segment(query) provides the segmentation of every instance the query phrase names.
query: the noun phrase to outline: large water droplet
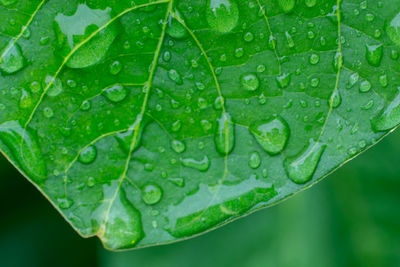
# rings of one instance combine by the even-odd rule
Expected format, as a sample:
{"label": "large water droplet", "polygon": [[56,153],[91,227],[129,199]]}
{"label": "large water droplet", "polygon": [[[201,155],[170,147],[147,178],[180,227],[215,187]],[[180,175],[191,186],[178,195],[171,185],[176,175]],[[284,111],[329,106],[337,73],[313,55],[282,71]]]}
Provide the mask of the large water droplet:
{"label": "large water droplet", "polygon": [[391,21],[388,25],[386,30],[388,35],[393,42],[399,46],[400,46],[400,13],[398,13]]}
{"label": "large water droplet", "polygon": [[163,193],[161,188],[156,184],[152,183],[148,183],[142,187],[141,192],[143,201],[148,205],[153,205],[157,203],[161,200]]}
{"label": "large water droplet", "polygon": [[214,139],[217,151],[222,154],[229,154],[233,149],[235,141],[235,137],[234,126],[231,120],[231,119],[230,115],[226,113],[222,113],[221,118],[217,120],[217,124],[216,131]]}
{"label": "large water droplet", "polygon": [[335,89],[331,95],[330,99],[330,103],[332,107],[332,108],[336,108],[339,107],[342,101],[341,94],[340,96],[339,90]]}
{"label": "large water droplet", "polygon": [[366,57],[369,64],[373,66],[378,67],[380,64],[382,59],[383,53],[383,45],[379,44],[380,45],[366,45]]}
{"label": "large water droplet", "polygon": [[84,68],[94,65],[102,59],[113,42],[117,34],[115,24],[108,25],[94,35],[94,33],[104,26],[112,21],[111,12],[111,8],[106,8],[105,10],[89,8],[86,4],[79,4],[76,11],[73,15],[70,16],[59,13],[55,18],[55,25],[58,43],[60,50],[60,54],[65,57],[70,55],[74,49],[74,52],[66,64],[69,68]]}
{"label": "large water droplet", "polygon": [[311,139],[307,148],[296,156],[292,158],[285,159],[284,165],[286,172],[289,178],[294,182],[298,184],[302,184],[306,183],[311,180],[314,173],[317,167],[323,153],[325,149],[326,145],[322,144]]}
{"label": "large water droplet", "polygon": [[11,121],[0,124],[0,138],[3,143],[9,148],[15,158],[18,162],[20,166],[32,180],[36,183],[41,184],[47,178],[47,174],[46,165],[44,160],[37,140],[32,133],[26,130],[20,125],[18,121]]}
{"label": "large water droplet", "polygon": [[[104,188],[104,199],[111,199],[111,207],[108,200],[104,204],[100,205],[93,215],[93,219],[96,223],[101,225],[97,233],[107,249],[125,249],[134,247],[144,236],[142,228],[140,213],[132,204],[126,196],[124,189],[118,185],[118,181],[114,181],[111,186],[105,185]],[[105,213],[107,217],[103,217]]]}
{"label": "large water droplet", "polygon": [[231,31],[235,28],[238,23],[239,17],[239,10],[237,4],[234,0],[207,0],[207,4],[206,17],[207,21],[211,28],[217,31],[222,33],[226,33]]}
{"label": "large water droplet", "polygon": [[251,168],[253,169],[257,169],[261,164],[261,158],[259,153],[257,152],[254,152],[250,153],[249,159],[249,163],[248,163]]}
{"label": "large water droplet", "polygon": [[63,90],[63,85],[60,79],[56,77],[55,79],[53,76],[47,75],[45,81],[46,85],[49,86],[47,90],[47,95],[53,97],[55,97],[59,95]]}
{"label": "large water droplet", "polygon": [[250,127],[250,131],[253,135],[262,148],[270,154],[274,155],[281,152],[284,148],[289,138],[290,132],[289,127],[285,120],[280,117],[270,119],[269,121],[260,121],[255,123]]}
{"label": "large water droplet", "polygon": [[399,91],[394,100],[389,103],[380,113],[378,116],[371,121],[372,125],[372,128],[376,131],[386,131],[391,129],[398,125],[400,122],[400,89],[399,87]]}
{"label": "large water droplet", "polygon": [[9,74],[14,73],[18,71],[23,68],[25,64],[25,60],[23,56],[20,48],[18,44],[11,41],[3,50],[1,54],[0,55],[0,69],[5,72]]}

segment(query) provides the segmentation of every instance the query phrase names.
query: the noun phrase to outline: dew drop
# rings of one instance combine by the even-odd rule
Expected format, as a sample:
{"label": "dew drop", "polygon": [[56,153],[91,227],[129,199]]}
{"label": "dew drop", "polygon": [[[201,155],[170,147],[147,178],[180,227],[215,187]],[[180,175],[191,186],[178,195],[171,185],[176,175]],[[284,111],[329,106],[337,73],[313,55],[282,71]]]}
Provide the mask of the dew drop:
{"label": "dew drop", "polygon": [[330,105],[333,107],[331,108],[335,108],[339,107],[342,101],[342,99],[340,95],[339,90],[335,89],[337,90],[334,90],[330,98]]}
{"label": "dew drop", "polygon": [[161,200],[163,193],[162,189],[156,184],[154,183],[148,183],[141,188],[141,192],[142,200],[148,205],[152,205],[157,204]]}
{"label": "dew drop", "polygon": [[400,88],[398,88],[399,91],[394,100],[389,103],[380,113],[378,116],[371,121],[372,127],[375,131],[386,131],[391,129],[398,125],[400,121]]}
{"label": "dew drop", "polygon": [[122,101],[127,97],[128,93],[128,92],[124,86],[120,85],[114,85],[104,89],[102,94],[110,101],[114,103],[117,103]]}
{"label": "dew drop", "polygon": [[49,76],[46,76],[45,82],[48,87],[47,92],[46,92],[48,96],[53,97],[55,97],[62,93],[63,89],[63,85],[60,79],[56,77],[55,79],[53,76],[47,75]]}
{"label": "dew drop", "polygon": [[206,19],[210,27],[214,30],[222,33],[226,33],[230,32],[237,26],[239,19],[239,9],[237,4],[235,0],[207,0]]}
{"label": "dew drop", "polygon": [[326,147],[327,146],[318,142],[318,143],[311,139],[307,148],[295,157],[286,159],[284,163],[285,170],[289,178],[294,182],[298,184],[304,184],[311,180],[314,173],[317,167],[323,153]]}
{"label": "dew drop", "polygon": [[371,83],[369,81],[365,80],[360,83],[360,87],[359,88],[360,92],[364,93],[370,91],[370,90],[372,87]]}
{"label": "dew drop", "polygon": [[[65,57],[71,53],[74,49],[74,52],[67,62],[66,65],[71,68],[85,68],[93,65],[97,63],[103,58],[116,37],[117,36],[117,32],[115,24],[111,24],[98,32],[98,30],[112,20],[111,14],[112,12],[111,8],[107,8],[103,10],[99,9],[92,9],[85,4],[79,4],[74,14],[72,15],[66,15],[59,13],[55,18],[55,28],[60,54]],[[82,45],[82,40],[90,40]],[[88,39],[93,33],[96,33],[94,37]],[[76,48],[80,45],[79,49]]]}
{"label": "dew drop", "polygon": [[379,44],[380,45],[366,45],[366,58],[369,64],[373,66],[378,67],[380,64],[382,59],[383,53],[383,45]]}
{"label": "dew drop", "polygon": [[80,154],[78,159],[80,163],[87,164],[93,163],[97,156],[97,150],[95,146],[91,145],[83,150]]}
{"label": "dew drop", "polygon": [[226,113],[222,113],[221,118],[217,119],[217,124],[216,131],[214,139],[217,151],[222,154],[225,155],[229,154],[233,149],[234,147],[235,139],[234,126],[232,121],[230,115]]}
{"label": "dew drop", "polygon": [[11,74],[16,72],[23,68],[25,64],[25,60],[23,56],[19,45],[18,44],[11,41],[4,49],[0,55],[0,69],[6,73]]}
{"label": "dew drop", "polygon": [[208,170],[210,166],[210,161],[208,157],[206,156],[204,156],[202,160],[198,160],[191,158],[180,159],[181,162],[183,166],[195,169],[199,171],[204,172]]}
{"label": "dew drop", "polygon": [[294,9],[296,2],[296,0],[279,0],[278,2],[280,6],[285,13],[289,13]]}
{"label": "dew drop", "polygon": [[398,13],[391,21],[388,25],[386,30],[388,35],[393,42],[399,46],[400,46],[400,13]]}
{"label": "dew drop", "polygon": [[187,31],[185,27],[177,20],[171,17],[170,17],[166,31],[172,38],[178,39],[182,39],[186,37],[187,35]]}
{"label": "dew drop", "polygon": [[276,79],[278,86],[283,89],[289,86],[291,81],[291,75],[289,74],[282,74],[284,75],[277,76]]}
{"label": "dew drop", "polygon": [[15,158],[18,161],[19,165],[29,177],[31,177],[34,182],[40,184],[47,178],[47,174],[46,165],[36,138],[31,132],[23,128],[18,121],[10,121],[0,124],[0,140],[8,147]]}
{"label": "dew drop", "polygon": [[284,149],[289,138],[290,132],[289,127],[287,123],[282,117],[277,117],[267,121],[260,121],[255,123],[250,126],[250,131],[253,135],[262,148],[271,155],[275,155],[279,153]]}
{"label": "dew drop", "polygon": [[251,167],[253,169],[257,169],[261,164],[261,158],[259,153],[257,152],[251,152],[249,158],[249,163],[248,161],[249,167]]}
{"label": "dew drop", "polygon": [[246,74],[241,77],[241,83],[243,87],[244,88],[249,91],[254,91],[258,89],[260,84],[258,77],[254,74]]}
{"label": "dew drop", "polygon": [[171,144],[171,145],[173,149],[176,153],[181,153],[185,151],[186,147],[184,143],[178,140],[173,140]]}

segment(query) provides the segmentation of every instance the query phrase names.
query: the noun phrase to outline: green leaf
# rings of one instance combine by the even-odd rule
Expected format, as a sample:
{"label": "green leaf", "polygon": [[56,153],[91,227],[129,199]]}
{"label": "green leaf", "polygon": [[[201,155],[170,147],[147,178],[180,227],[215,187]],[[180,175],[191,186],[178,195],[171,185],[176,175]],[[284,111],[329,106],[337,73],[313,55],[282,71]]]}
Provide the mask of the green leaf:
{"label": "green leaf", "polygon": [[384,137],[400,123],[400,11],[395,0],[362,2],[354,0],[297,1],[293,0],[218,0],[100,1],[22,0],[18,1],[1,1],[0,70],[0,148],[13,164],[47,197],[74,228],[85,237],[97,235],[108,249],[122,249],[168,243],[187,238],[215,228],[243,215],[274,204],[313,184]]}

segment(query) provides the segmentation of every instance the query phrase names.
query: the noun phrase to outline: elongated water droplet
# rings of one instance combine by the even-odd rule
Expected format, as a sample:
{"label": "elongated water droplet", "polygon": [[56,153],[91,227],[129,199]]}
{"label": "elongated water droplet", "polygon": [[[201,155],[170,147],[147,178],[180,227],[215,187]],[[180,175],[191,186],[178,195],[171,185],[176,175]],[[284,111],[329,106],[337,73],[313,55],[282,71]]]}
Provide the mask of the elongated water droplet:
{"label": "elongated water droplet", "polygon": [[206,18],[209,25],[213,30],[223,33],[227,33],[231,31],[235,28],[238,23],[239,17],[239,10],[237,4],[235,0],[207,0]]}
{"label": "elongated water droplet", "polygon": [[284,148],[289,138],[290,132],[289,127],[285,120],[280,117],[270,119],[269,121],[261,121],[257,122],[250,126],[250,131],[253,135],[257,141],[265,151],[272,155],[280,153]]}
{"label": "elongated water droplet", "polygon": [[317,167],[323,153],[327,145],[322,144],[318,142],[318,143],[311,139],[307,148],[296,156],[292,158],[285,159],[284,165],[286,172],[289,178],[294,182],[298,184],[302,184],[306,183],[311,180],[314,173]]}
{"label": "elongated water droplet", "polygon": [[110,101],[114,103],[117,103],[122,101],[127,97],[128,93],[128,92],[124,86],[120,85],[114,85],[107,88],[103,89],[103,95]]}
{"label": "elongated water droplet", "polygon": [[248,163],[251,168],[253,169],[257,169],[261,164],[261,158],[259,153],[257,152],[252,152],[249,157],[249,163]]}
{"label": "elongated water droplet", "polygon": [[210,165],[210,161],[208,157],[206,156],[204,156],[202,160],[198,160],[191,158],[180,159],[183,166],[191,168],[204,172],[208,170]]}
{"label": "elongated water droplet", "polygon": [[[71,54],[71,51],[75,51],[74,52],[67,62],[66,65],[71,68],[85,68],[93,65],[99,62],[105,55],[117,35],[116,25],[112,23],[103,29],[102,27],[112,21],[111,13],[112,11],[110,7],[103,10],[99,9],[92,9],[85,4],[79,4],[74,14],[72,15],[57,14],[55,18],[55,29],[57,36],[58,45],[60,50],[60,54],[65,57]],[[86,42],[82,44],[83,40],[87,40]],[[77,48],[79,44],[79,50]]]}
{"label": "elongated water droplet", "polygon": [[163,194],[162,190],[157,184],[153,183],[148,183],[142,187],[141,192],[143,201],[148,205],[153,205],[157,203],[161,200]]}
{"label": "elongated water droplet", "polygon": [[47,174],[46,165],[44,160],[37,140],[32,133],[26,130],[22,127],[18,121],[11,121],[0,124],[0,138],[3,143],[8,147],[17,161],[18,161],[19,165],[30,178],[36,183],[40,184],[47,179]]}
{"label": "elongated water droplet", "polygon": [[13,42],[14,41],[10,41],[10,42],[3,50],[0,55],[0,69],[5,72],[9,74],[15,73],[16,72],[23,68],[25,64],[25,60],[23,56],[20,48],[18,44]]}
{"label": "elongated water droplet", "polygon": [[29,108],[32,104],[32,97],[30,92],[24,89],[21,90],[21,95],[19,105],[20,108]]}
{"label": "elongated water droplet", "polygon": [[339,90],[335,89],[337,90],[334,90],[330,98],[330,103],[332,107],[332,108],[336,108],[341,105],[342,100],[340,95]]}
{"label": "elongated water droplet", "polygon": [[173,177],[166,179],[173,184],[179,187],[184,187],[185,183],[184,179],[180,177]]}
{"label": "elongated water droplet", "polygon": [[139,211],[133,206],[131,202],[126,196],[124,188],[119,188],[117,182],[112,182],[111,186],[105,185],[104,188],[104,199],[109,199],[113,202],[106,202],[98,207],[93,216],[96,223],[100,225],[100,229],[98,231],[98,236],[100,237],[106,248],[115,250],[118,249],[125,249],[134,247],[143,237],[144,235],[141,222],[141,217]]}
{"label": "elongated water droplet", "polygon": [[222,154],[228,154],[233,150],[235,142],[235,137],[234,126],[232,121],[230,115],[226,113],[222,113],[221,118],[217,120],[217,124],[216,131],[214,139],[217,151]]}
{"label": "elongated water droplet", "polygon": [[366,57],[369,64],[373,66],[378,67],[380,64],[382,59],[383,53],[383,45],[379,44],[380,45],[366,45]]}
{"label": "elongated water droplet", "polygon": [[166,31],[172,38],[179,39],[185,38],[188,34],[186,29],[180,22],[175,19],[171,17],[170,17]]}
{"label": "elongated water droplet", "polygon": [[400,86],[398,89],[399,91],[394,100],[389,103],[380,113],[378,116],[371,121],[372,127],[375,131],[386,131],[391,129],[398,125],[400,122]]}

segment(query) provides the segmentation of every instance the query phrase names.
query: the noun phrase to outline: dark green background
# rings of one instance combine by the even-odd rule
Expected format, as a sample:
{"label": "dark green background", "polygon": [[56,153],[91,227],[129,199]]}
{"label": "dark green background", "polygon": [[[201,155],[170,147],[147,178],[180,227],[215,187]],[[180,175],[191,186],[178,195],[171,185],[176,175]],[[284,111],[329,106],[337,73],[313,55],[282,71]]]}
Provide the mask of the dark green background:
{"label": "dark green background", "polygon": [[201,266],[294,266],[298,267],[331,266],[400,266],[400,132],[397,131],[373,148],[351,162],[322,182],[310,189],[277,206],[258,212],[198,238],[171,245],[127,252],[113,253],[104,250],[96,239],[83,239],[78,236],[41,194],[3,159],[0,160],[0,201],[2,209],[2,216],[0,222],[0,266],[75,266],[101,266],[108,267],[131,266],[188,266],[192,267]]}

